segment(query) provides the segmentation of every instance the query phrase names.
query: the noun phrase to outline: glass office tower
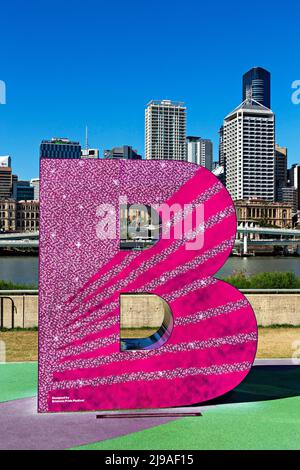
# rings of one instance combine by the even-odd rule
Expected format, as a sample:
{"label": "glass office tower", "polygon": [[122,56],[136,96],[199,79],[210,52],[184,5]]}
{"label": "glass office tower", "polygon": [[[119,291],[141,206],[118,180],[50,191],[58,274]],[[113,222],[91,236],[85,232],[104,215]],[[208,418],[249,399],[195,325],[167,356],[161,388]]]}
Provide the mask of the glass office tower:
{"label": "glass office tower", "polygon": [[243,97],[243,101],[251,94],[252,99],[258,102],[264,106],[270,109],[271,107],[271,99],[270,95],[271,77],[270,72],[260,67],[255,67],[246,72],[243,76],[243,91],[242,89]]}
{"label": "glass office tower", "polygon": [[14,179],[16,180],[13,183],[13,198],[18,201],[29,201],[34,200],[34,188],[35,187],[31,186],[30,181],[18,180]]}
{"label": "glass office tower", "polygon": [[69,158],[71,159],[76,158],[81,159],[81,145],[77,142],[73,142],[68,139],[64,138],[53,138],[49,141],[43,140],[40,146],[40,158]]}

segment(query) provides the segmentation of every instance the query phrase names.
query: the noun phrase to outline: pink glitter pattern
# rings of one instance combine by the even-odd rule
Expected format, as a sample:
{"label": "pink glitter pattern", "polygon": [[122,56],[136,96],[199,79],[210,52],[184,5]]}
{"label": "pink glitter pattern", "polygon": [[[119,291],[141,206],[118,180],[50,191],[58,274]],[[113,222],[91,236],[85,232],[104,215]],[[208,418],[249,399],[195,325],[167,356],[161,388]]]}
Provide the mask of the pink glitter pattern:
{"label": "pink glitter pattern", "polygon": [[[236,289],[212,277],[226,261],[234,243],[236,228],[235,210],[228,192],[212,174],[203,168],[183,162],[165,161],[61,160],[41,159],[40,299],[39,330],[39,412],[165,407],[192,404],[217,397],[238,385],[248,373],[254,360],[257,344],[257,327],[254,313],[246,298]],[[115,208],[119,227],[119,196],[127,196],[129,203],[152,205],[158,207],[162,204],[176,204],[180,207],[161,228],[164,234],[193,215],[198,204],[204,204],[204,223],[184,233],[183,239],[161,239],[152,247],[143,251],[119,251],[119,239],[101,240],[96,236],[97,208],[100,204],[111,203]],[[119,303],[120,293],[147,292],[161,296],[170,305],[175,325],[169,340],[158,349],[120,352]],[[199,250],[186,250],[186,243],[194,239],[198,233],[204,233],[204,244]]]}

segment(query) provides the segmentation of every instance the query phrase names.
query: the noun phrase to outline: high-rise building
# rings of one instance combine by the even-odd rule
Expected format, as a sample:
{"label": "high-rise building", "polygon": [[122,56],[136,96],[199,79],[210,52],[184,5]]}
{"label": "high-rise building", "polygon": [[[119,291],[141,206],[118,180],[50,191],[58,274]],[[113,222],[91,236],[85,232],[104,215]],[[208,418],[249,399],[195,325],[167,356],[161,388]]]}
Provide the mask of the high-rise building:
{"label": "high-rise building", "polygon": [[226,170],[226,186],[232,196],[233,200],[255,198],[270,201],[274,201],[275,195],[274,189],[275,155],[275,117],[273,112],[269,109],[252,99],[248,98],[224,119],[224,130],[223,141],[224,155]]}
{"label": "high-rise building", "polygon": [[134,150],[131,146],[126,145],[119,147],[115,147],[110,150],[105,150],[103,154],[104,158],[112,158],[116,159],[120,158],[136,160],[140,160],[142,157],[137,152],[137,150]]}
{"label": "high-rise building", "polygon": [[11,158],[8,154],[7,156],[0,156],[0,167],[6,167],[4,168],[10,167],[11,169]]}
{"label": "high-rise building", "polygon": [[81,145],[77,142],[73,142],[66,138],[53,138],[50,140],[42,140],[40,147],[40,158],[49,158],[68,159],[81,158]]}
{"label": "high-rise building", "polygon": [[14,180],[13,185],[13,189],[12,194],[13,198],[17,201],[30,201],[34,200],[34,188],[35,187],[31,186],[30,181],[22,180]]}
{"label": "high-rise building", "polygon": [[271,75],[268,71],[263,68],[259,67],[254,67],[247,72],[243,75],[243,79],[242,92],[243,100],[244,102],[249,95],[253,98],[252,99],[258,102],[264,106],[270,109],[271,107]]}
{"label": "high-rise building", "polygon": [[146,159],[186,160],[186,108],[182,102],[166,100],[160,101],[150,101],[145,111],[145,153]]}
{"label": "high-rise building", "polygon": [[281,201],[279,193],[280,193],[280,189],[287,186],[287,148],[285,147],[281,147],[276,144],[275,149],[275,196],[277,201]]}
{"label": "high-rise building", "polygon": [[224,129],[223,125],[222,125],[219,130],[219,165],[224,167],[224,154],[223,141]]}
{"label": "high-rise building", "polygon": [[7,199],[11,198],[12,194],[13,179],[12,174],[11,162],[11,158],[8,156],[1,156],[0,159],[0,199],[3,198]]}
{"label": "high-rise building", "polygon": [[297,205],[298,201],[297,194],[297,189],[294,187],[283,186],[278,188],[278,201],[290,204],[292,209],[292,212],[295,213],[297,212]]}
{"label": "high-rise building", "polygon": [[32,178],[30,182],[31,185],[34,189],[34,200],[38,201],[39,199],[39,193],[40,179],[38,178]]}
{"label": "high-rise building", "polygon": [[296,189],[297,199],[297,210],[300,210],[300,164],[293,164],[291,168],[289,170],[288,168],[287,177],[287,183],[289,187],[293,187]]}
{"label": "high-rise building", "polygon": [[213,165],[212,169],[212,173],[219,179],[224,186],[226,186],[225,176],[224,167],[225,166],[219,165],[219,162],[214,162]]}
{"label": "high-rise building", "polygon": [[[224,154],[224,147],[223,143],[224,135],[224,129],[223,125],[222,125],[219,130],[219,143],[218,164],[218,168],[217,172],[219,176],[218,176],[221,182],[226,186],[226,168]],[[215,171],[214,174],[216,174]]]}
{"label": "high-rise building", "polygon": [[213,145],[211,140],[207,139],[203,139],[199,137],[189,136],[187,138],[187,148],[186,153],[187,157],[187,161],[193,163],[200,165],[206,168],[211,171],[213,162]]}

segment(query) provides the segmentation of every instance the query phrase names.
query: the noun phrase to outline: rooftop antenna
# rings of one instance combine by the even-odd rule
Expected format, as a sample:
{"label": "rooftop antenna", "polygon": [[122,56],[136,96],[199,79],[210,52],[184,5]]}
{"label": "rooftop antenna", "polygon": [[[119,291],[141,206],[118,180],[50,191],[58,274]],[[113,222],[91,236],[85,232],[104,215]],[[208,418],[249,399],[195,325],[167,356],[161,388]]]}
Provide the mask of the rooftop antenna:
{"label": "rooftop antenna", "polygon": [[89,148],[88,135],[88,126],[86,126],[86,150],[90,149]]}

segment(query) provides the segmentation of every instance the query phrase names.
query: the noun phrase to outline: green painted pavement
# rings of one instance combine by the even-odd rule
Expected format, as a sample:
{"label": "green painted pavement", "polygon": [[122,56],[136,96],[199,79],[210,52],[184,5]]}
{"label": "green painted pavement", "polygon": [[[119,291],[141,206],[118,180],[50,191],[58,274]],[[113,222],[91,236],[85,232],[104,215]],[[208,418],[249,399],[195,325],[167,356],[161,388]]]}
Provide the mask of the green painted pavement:
{"label": "green painted pavement", "polygon": [[37,362],[17,363],[8,363],[0,364],[0,402],[1,402],[34,396],[37,394]]}
{"label": "green painted pavement", "polygon": [[132,450],[214,450],[229,449],[236,450],[241,449],[245,450],[278,449],[300,449],[300,397],[296,397],[268,401],[236,404],[219,405],[203,412],[203,416],[198,418],[185,418],[166,424],[118,438],[78,447],[75,449]]}
{"label": "green painted pavement", "polygon": [[[210,449],[300,449],[300,367],[281,367],[270,366],[266,367],[255,367],[239,387],[226,396],[214,401],[220,404],[205,410],[201,418],[185,418],[149,429],[113,439],[81,446],[75,449],[131,450],[138,449],[158,450],[163,449],[175,450]],[[10,363],[0,364],[0,402],[35,396],[37,392],[37,363]]]}

